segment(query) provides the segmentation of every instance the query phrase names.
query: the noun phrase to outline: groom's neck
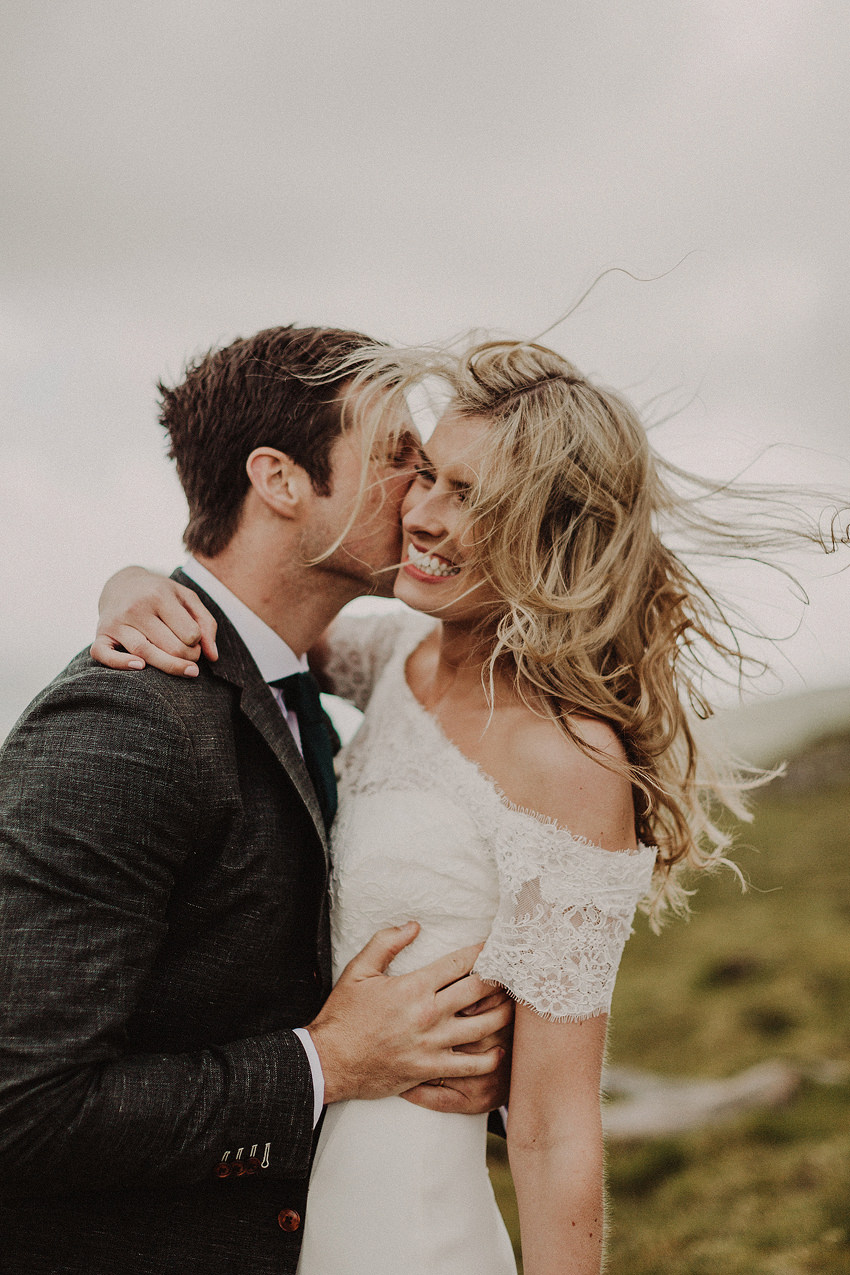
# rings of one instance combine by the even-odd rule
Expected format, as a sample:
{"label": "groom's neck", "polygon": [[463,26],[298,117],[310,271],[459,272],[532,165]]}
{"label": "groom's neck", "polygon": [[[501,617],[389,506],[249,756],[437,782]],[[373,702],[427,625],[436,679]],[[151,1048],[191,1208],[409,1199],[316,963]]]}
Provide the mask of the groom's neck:
{"label": "groom's neck", "polygon": [[197,560],[244,604],[276,632],[299,657],[310,649],[346,603],[366,592],[365,585],[355,580],[330,576],[318,566],[306,565],[299,560],[297,546],[291,544],[284,553],[277,546],[259,543],[238,533],[222,553],[214,557],[195,554]]}

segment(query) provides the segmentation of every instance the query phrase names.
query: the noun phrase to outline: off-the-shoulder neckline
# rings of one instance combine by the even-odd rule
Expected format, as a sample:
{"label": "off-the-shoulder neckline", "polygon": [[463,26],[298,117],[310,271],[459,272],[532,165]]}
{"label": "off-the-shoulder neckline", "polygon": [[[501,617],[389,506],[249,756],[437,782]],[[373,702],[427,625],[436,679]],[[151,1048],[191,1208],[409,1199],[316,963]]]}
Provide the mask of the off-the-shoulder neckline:
{"label": "off-the-shoulder neckline", "polygon": [[616,851],[607,850],[543,813],[513,802],[494,778],[474,759],[468,756],[446,733],[439,722],[425,707],[414,693],[407,679],[407,663],[433,631],[433,625],[423,633],[421,625],[411,625],[407,636],[409,640],[398,644],[393,662],[407,700],[417,713],[428,722],[438,742],[450,751],[489,792],[502,808],[510,814],[530,820],[539,827],[568,838],[578,846],[605,854],[621,854],[628,857],[638,857],[650,853],[655,856],[658,848],[639,842],[636,847],[625,847]]}

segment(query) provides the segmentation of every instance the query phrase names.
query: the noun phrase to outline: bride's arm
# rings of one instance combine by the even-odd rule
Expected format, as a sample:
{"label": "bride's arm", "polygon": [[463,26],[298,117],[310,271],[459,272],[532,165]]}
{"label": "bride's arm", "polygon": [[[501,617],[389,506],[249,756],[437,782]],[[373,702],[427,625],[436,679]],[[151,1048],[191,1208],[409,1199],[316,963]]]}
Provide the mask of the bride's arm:
{"label": "bride's arm", "polygon": [[506,795],[519,806],[546,816],[552,823],[508,824],[503,842],[495,846],[500,875],[500,908],[475,970],[485,979],[508,987],[517,1000],[507,1137],[510,1162],[517,1194],[525,1275],[600,1275],[603,1253],[603,1172],[600,1088],[607,1019],[616,972],[637,902],[649,887],[655,852],[636,848],[632,794],[627,779],[604,763],[623,760],[622,745],[605,723],[573,720],[595,755],[588,756],[552,723],[530,714],[524,723],[514,723],[499,761]]}
{"label": "bride's arm", "polygon": [[[196,593],[171,578],[132,565],[110,577],[100,596],[97,633],[90,655],[101,664],[118,669],[142,669],[148,664],[172,675],[195,677],[199,673],[197,661],[202,654],[214,662],[218,657],[215,642],[217,622]],[[377,678],[392,651],[405,619],[397,612],[390,615],[338,616],[308,653],[310,665],[323,690],[342,696],[364,709]]]}
{"label": "bride's arm", "polygon": [[[90,653],[101,664],[118,669],[142,669],[148,664],[170,674],[194,677],[198,671],[196,662],[201,653],[214,662],[218,657],[215,641],[217,622],[195,592],[169,577],[140,566],[132,565],[120,570],[108,579],[100,595],[97,631]],[[308,652],[311,669],[321,682],[331,654],[328,630]]]}
{"label": "bride's arm", "polygon": [[607,1015],[572,1023],[547,1022],[529,1007],[517,1005],[514,1033],[513,1067],[507,1135],[508,1151],[519,1211],[525,1275],[599,1275],[602,1263],[604,1218],[603,1195],[603,1156],[600,1099],[600,1087]]}

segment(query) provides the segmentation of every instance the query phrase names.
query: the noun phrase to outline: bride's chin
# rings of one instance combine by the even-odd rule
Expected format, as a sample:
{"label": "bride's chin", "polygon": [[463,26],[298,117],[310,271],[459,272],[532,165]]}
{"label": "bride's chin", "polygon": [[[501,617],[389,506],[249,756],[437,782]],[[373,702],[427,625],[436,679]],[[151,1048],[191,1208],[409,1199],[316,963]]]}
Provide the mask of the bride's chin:
{"label": "bride's chin", "polygon": [[[437,612],[440,607],[440,601],[435,597],[432,601],[427,595],[427,590],[433,586],[418,587],[405,576],[404,567],[398,573],[394,582],[393,595],[411,609],[428,614]],[[435,590],[436,594],[440,590]]]}

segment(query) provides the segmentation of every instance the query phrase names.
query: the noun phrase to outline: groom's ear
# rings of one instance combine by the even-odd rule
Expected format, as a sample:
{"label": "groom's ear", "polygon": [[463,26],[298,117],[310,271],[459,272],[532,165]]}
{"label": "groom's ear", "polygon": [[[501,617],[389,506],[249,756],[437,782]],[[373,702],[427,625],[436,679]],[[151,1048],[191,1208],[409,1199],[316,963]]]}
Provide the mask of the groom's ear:
{"label": "groom's ear", "polygon": [[252,489],[264,505],[279,516],[290,519],[298,517],[313,490],[311,481],[305,470],[284,453],[270,447],[259,447],[251,453],[246,462],[246,470]]}

